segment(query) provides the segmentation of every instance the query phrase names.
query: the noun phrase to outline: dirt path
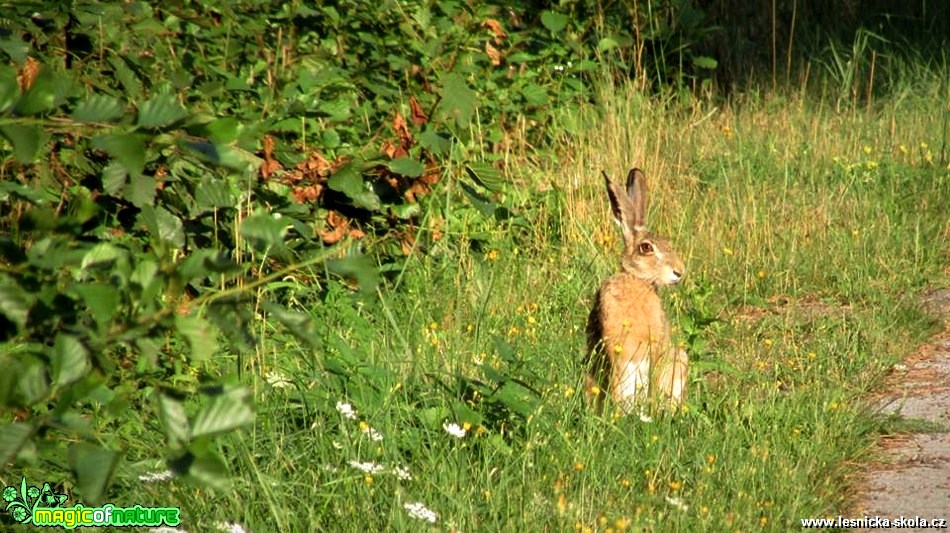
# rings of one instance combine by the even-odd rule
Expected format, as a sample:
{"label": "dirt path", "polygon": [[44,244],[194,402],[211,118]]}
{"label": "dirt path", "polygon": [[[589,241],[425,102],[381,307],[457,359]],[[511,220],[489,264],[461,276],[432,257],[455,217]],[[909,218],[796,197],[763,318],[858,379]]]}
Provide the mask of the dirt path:
{"label": "dirt path", "polygon": [[[944,319],[944,331],[902,363],[890,378],[880,404],[885,412],[898,413],[904,417],[929,422],[938,429],[934,432],[890,435],[881,440],[887,457],[884,463],[870,465],[866,474],[863,492],[851,518],[876,517],[894,519],[898,517],[928,519],[937,518],[945,520],[944,527],[950,529],[950,290],[941,290],[930,295],[925,299],[926,307]],[[909,529],[905,527],[899,531],[935,531],[921,527]]]}

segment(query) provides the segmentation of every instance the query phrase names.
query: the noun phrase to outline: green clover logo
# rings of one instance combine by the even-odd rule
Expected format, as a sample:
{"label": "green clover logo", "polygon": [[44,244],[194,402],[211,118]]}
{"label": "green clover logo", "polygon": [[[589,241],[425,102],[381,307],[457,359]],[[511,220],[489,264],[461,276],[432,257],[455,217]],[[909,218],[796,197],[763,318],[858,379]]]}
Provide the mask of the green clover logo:
{"label": "green clover logo", "polygon": [[2,493],[3,499],[7,504],[5,510],[10,511],[13,517],[17,522],[24,523],[28,522],[38,507],[54,508],[62,506],[67,498],[67,494],[54,493],[48,482],[43,485],[42,489],[35,486],[28,486],[24,476],[19,487],[13,486],[8,486],[4,488]]}

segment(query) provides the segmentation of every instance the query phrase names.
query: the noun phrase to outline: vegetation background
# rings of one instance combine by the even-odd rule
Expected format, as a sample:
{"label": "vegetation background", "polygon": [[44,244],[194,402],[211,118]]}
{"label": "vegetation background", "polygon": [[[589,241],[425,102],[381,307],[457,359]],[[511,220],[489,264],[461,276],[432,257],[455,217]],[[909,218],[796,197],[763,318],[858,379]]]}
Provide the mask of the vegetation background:
{"label": "vegetation background", "polygon": [[[900,422],[877,414],[862,400],[892,365],[935,327],[916,294],[948,283],[950,179],[950,5],[941,2],[670,0],[501,4],[487,1],[277,2],[114,2],[0,2],[0,486],[49,482],[73,504],[182,506],[186,530],[312,531],[419,528],[446,530],[788,530],[801,518],[837,515],[849,506],[854,471],[879,434],[901,430]],[[665,293],[676,336],[692,357],[689,402],[681,412],[640,418],[591,413],[580,394],[586,310],[600,280],[615,270],[619,249],[599,174],[622,175],[631,164],[644,168],[650,180],[651,224],[677,244],[688,266],[686,282]]]}

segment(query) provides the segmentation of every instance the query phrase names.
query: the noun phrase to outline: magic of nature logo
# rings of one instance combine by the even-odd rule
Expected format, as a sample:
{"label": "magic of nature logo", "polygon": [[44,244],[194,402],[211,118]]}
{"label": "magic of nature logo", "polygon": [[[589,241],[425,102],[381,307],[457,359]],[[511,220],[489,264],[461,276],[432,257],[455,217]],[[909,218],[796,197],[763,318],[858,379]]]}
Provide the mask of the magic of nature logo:
{"label": "magic of nature logo", "polygon": [[42,488],[28,485],[25,476],[18,486],[8,486],[3,489],[2,496],[6,505],[5,510],[10,513],[16,522],[38,526],[61,527],[71,529],[76,527],[105,526],[146,527],[176,526],[180,524],[180,507],[145,507],[138,505],[127,507],[118,507],[110,503],[100,507],[86,507],[80,504],[69,507],[64,507],[68,495],[54,492],[49,483],[44,483]]}

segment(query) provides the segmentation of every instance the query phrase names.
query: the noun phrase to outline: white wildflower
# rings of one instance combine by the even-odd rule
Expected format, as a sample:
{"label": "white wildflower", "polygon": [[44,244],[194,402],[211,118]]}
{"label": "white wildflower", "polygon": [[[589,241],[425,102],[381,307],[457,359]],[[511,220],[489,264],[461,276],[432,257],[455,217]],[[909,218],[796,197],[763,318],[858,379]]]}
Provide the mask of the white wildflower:
{"label": "white wildflower", "polygon": [[649,423],[653,422],[653,418],[650,415],[643,411],[639,411],[639,417],[640,421],[645,423]]}
{"label": "white wildflower", "polygon": [[376,463],[369,462],[349,461],[349,465],[354,468],[359,470],[365,473],[376,474],[382,472],[385,468],[384,466]]}
{"label": "white wildflower", "polygon": [[170,527],[164,526],[156,528],[150,528],[147,533],[188,533],[187,530]]}
{"label": "white wildflower", "polygon": [[275,388],[288,388],[292,386],[293,382],[283,374],[277,371],[271,370],[266,373],[265,378],[268,384]]}
{"label": "white wildflower", "polygon": [[336,408],[339,413],[345,418],[353,420],[357,418],[357,415],[355,410],[351,404],[344,402],[338,401],[336,404]]}
{"label": "white wildflower", "polygon": [[241,524],[233,522],[226,522],[220,521],[215,524],[219,531],[225,531],[229,533],[246,533],[246,531]]}
{"label": "white wildflower", "polygon": [[139,476],[138,479],[143,482],[148,483],[163,482],[168,481],[174,477],[174,473],[168,470],[152,472],[150,472]]}
{"label": "white wildflower", "polygon": [[466,435],[466,430],[462,427],[455,423],[444,423],[443,428],[446,432],[455,437],[461,439]]}
{"label": "white wildflower", "polygon": [[401,466],[397,466],[392,469],[392,473],[400,480],[405,481],[411,481],[413,478],[410,472],[407,467]]}
{"label": "white wildflower", "polygon": [[413,503],[408,503],[404,504],[404,507],[407,511],[410,517],[427,521],[431,523],[436,523],[438,519],[438,514],[429,509],[421,502],[415,502]]}
{"label": "white wildflower", "polygon": [[681,498],[677,497],[672,497],[668,496],[664,499],[666,499],[667,503],[681,511],[687,511],[689,507]]}

